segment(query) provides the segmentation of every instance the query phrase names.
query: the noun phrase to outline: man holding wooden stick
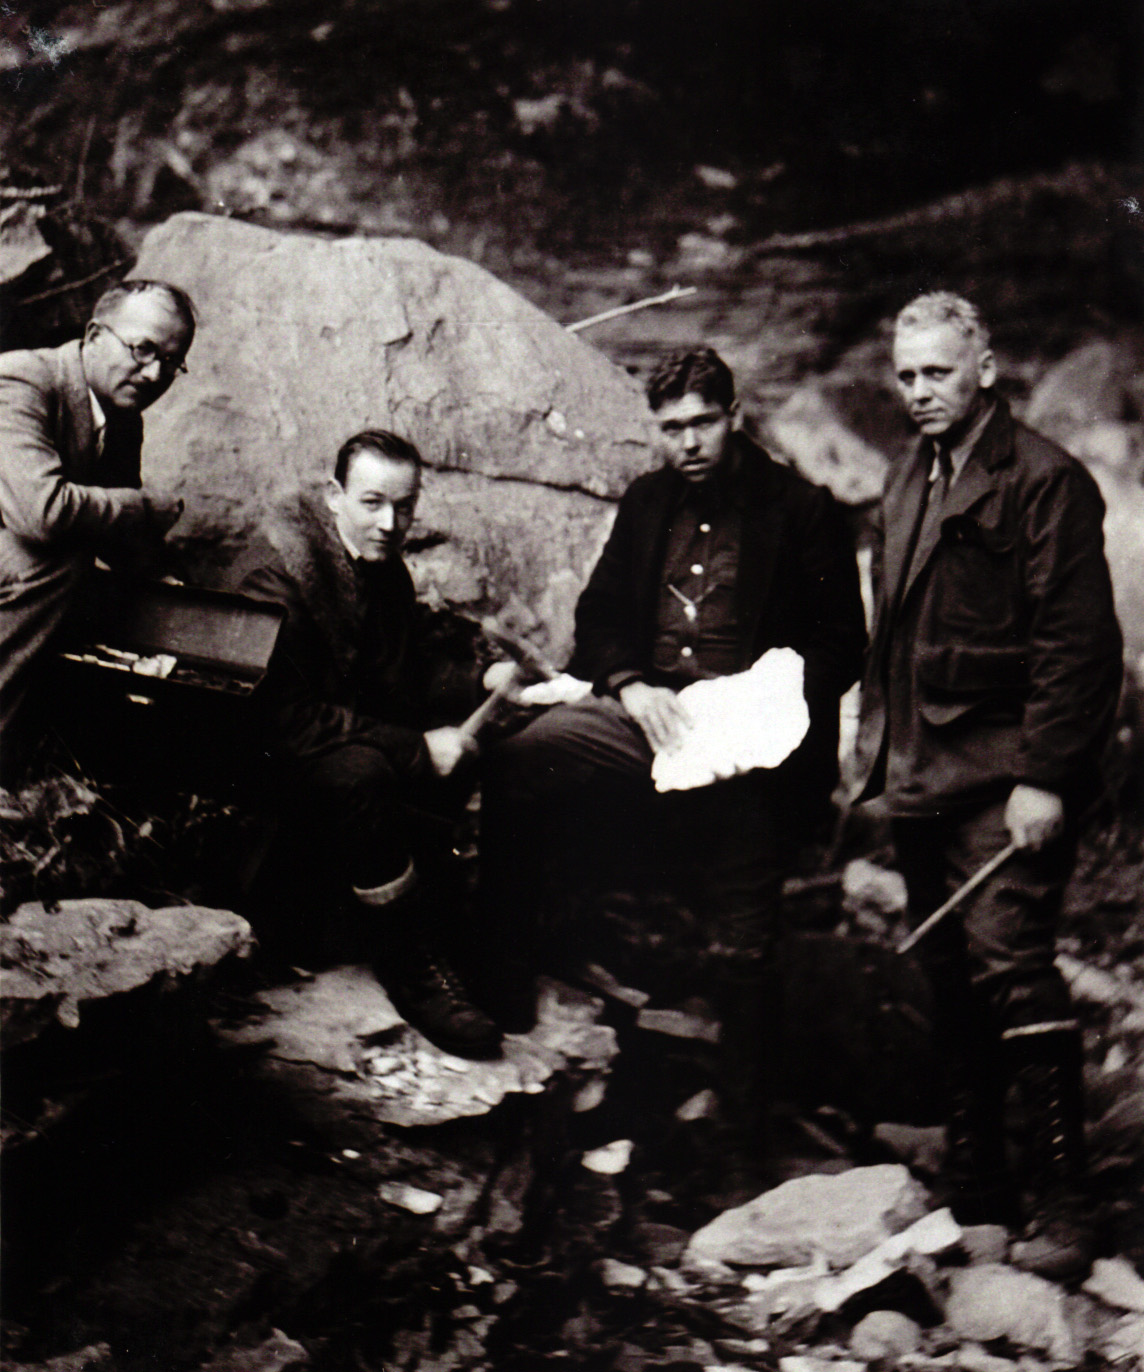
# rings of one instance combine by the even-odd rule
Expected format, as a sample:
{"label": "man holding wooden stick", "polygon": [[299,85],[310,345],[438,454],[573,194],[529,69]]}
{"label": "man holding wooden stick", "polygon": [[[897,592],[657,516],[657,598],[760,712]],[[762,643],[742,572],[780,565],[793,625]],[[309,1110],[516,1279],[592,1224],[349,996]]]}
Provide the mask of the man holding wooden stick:
{"label": "man holding wooden stick", "polygon": [[[916,449],[890,476],[882,506],[884,545],[859,735],[860,800],[874,799],[890,818],[915,924],[983,868],[994,868],[916,942],[933,987],[937,1044],[947,1076],[949,1146],[946,1167],[955,1213],[964,1223],[1030,1221],[1013,1257],[1029,1270],[1056,1277],[1081,1269],[1092,1256],[1080,1187],[1083,1172],[1082,1045],[1066,987],[1054,964],[1054,930],[1075,857],[1080,817],[1099,789],[1098,764],[1113,722],[1121,677],[1121,640],[1103,548],[1103,503],[1092,476],[1061,448],[1017,422],[995,390],[997,365],[977,309],[959,296],[943,292],[918,297],[897,316],[892,357],[898,390],[920,437]],[[1025,1123],[1022,1169],[1028,1204],[1022,1213],[1008,1167],[1005,1106],[1010,1085],[1018,1086]]]}
{"label": "man holding wooden stick", "polygon": [[[263,688],[267,750],[272,761],[275,799],[291,841],[315,862],[325,856],[361,918],[375,971],[403,1016],[447,1051],[476,1058],[496,1055],[502,1036],[492,1020],[473,1004],[443,951],[461,935],[456,924],[461,892],[450,888],[451,826],[472,789],[472,770],[465,775],[485,706],[460,725],[429,723],[470,710],[478,693],[477,671],[448,663],[428,646],[413,584],[400,553],[421,491],[421,458],[414,444],[388,431],[370,429],[343,443],[322,499],[305,495],[266,527],[270,549],[253,549],[239,578],[243,592],[281,604],[287,613]],[[484,684],[503,693],[512,664],[493,664]]]}

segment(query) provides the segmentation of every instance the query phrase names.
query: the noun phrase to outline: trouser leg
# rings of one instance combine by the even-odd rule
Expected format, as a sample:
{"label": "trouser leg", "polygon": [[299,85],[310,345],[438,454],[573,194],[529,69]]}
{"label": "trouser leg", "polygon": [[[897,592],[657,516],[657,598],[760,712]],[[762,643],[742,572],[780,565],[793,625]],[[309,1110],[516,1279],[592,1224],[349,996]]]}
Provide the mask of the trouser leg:
{"label": "trouser leg", "polygon": [[717,1071],[724,1108],[738,1145],[756,1166],[769,1154],[771,1109],[778,1087],[781,1010],[777,961],[778,921],[782,874],[781,842],[775,804],[765,778],[753,773],[689,792],[669,793],[662,798],[674,850],[688,855],[691,872],[690,891],[696,914],[707,934],[708,950],[701,988],[710,1000],[721,1025]]}
{"label": "trouser leg", "polygon": [[501,1035],[491,1020],[473,1004],[447,956],[458,943],[468,910],[457,907],[458,885],[450,883],[440,850],[449,846],[439,831],[464,799],[458,785],[436,785],[433,778],[407,778],[378,748],[352,745],[308,762],[293,781],[296,808],[312,818],[315,841],[328,845],[326,853],[343,888],[348,884],[355,900],[365,953],[399,1013],[423,1033],[448,1051],[470,1057],[492,1057],[499,1049]]}
{"label": "trouser leg", "polygon": [[557,858],[564,851],[571,828],[584,836],[584,847],[575,855],[580,877],[590,873],[599,855],[590,820],[604,799],[613,804],[618,796],[630,796],[634,804],[649,800],[653,793],[650,779],[651,751],[638,727],[615,699],[594,697],[578,705],[554,707],[490,751],[481,764],[479,915],[484,956],[479,958],[489,1008],[515,1002],[508,1014],[516,1027],[531,1017],[531,1006],[521,1003],[519,987],[528,985],[540,959],[546,895]]}
{"label": "trouser leg", "polygon": [[[1006,1080],[1002,1070],[999,1026],[991,1005],[973,977],[966,931],[960,914],[954,913],[922,940],[916,953],[926,973],[932,993],[935,1049],[943,1075],[947,1145],[944,1177],[954,1212],[963,1223],[999,1222],[1009,1224],[1016,1219],[1014,1191],[1007,1163],[1004,1124]],[[895,844],[908,891],[911,922],[916,926],[945,901],[967,876],[964,859],[950,857],[955,848],[949,825],[941,820],[900,820],[895,826]]]}
{"label": "trouser leg", "polygon": [[[1075,855],[1076,836],[1070,833],[1039,853],[1019,852],[963,904],[962,910],[924,938],[918,949],[934,990],[938,1045],[950,1078],[957,1122],[959,1096],[963,1123],[968,1119],[970,1161],[983,1178],[1004,1155],[1003,1109],[1006,1092],[1016,1082],[1024,1095],[1028,1124],[1021,1170],[1031,1180],[1046,1173],[1037,1156],[1037,1141],[1064,1135],[1073,1176],[1080,1176],[1081,1060],[1079,1038],[1066,987],[1054,964],[1054,937],[1064,889]],[[895,836],[915,919],[923,918],[1009,840],[1000,803],[952,819],[898,821]],[[1040,1075],[1056,1083],[1056,1096],[1021,1087],[1031,1079],[1025,1064],[1028,1059],[1051,1060],[1051,1069]]]}

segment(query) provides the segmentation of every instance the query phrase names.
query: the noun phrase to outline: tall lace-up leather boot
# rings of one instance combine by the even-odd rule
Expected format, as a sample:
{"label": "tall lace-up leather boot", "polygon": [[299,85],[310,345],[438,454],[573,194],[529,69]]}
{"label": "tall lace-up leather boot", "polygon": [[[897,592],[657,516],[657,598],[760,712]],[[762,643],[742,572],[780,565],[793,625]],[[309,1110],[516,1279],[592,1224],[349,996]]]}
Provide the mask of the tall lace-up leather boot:
{"label": "tall lace-up leather boot", "polygon": [[1007,1030],[1004,1036],[1024,1117],[1023,1171],[1029,1194],[1029,1221],[1022,1237],[1013,1247],[1010,1260],[1021,1269],[1052,1279],[1063,1280],[1086,1273],[1095,1254],[1095,1233],[1084,1185],[1085,1163],[1082,1078],[1083,1056],[1080,1030],[1074,1021],[1056,1021]]}
{"label": "tall lace-up leather boot", "polygon": [[945,1064],[946,1092],[946,1152],[942,1177],[949,1206],[959,1222],[966,1225],[989,1224],[1016,1226],[1019,1210],[1006,1155],[1004,1117],[1005,1085],[996,1054],[981,1052],[974,1055],[951,1053]]}

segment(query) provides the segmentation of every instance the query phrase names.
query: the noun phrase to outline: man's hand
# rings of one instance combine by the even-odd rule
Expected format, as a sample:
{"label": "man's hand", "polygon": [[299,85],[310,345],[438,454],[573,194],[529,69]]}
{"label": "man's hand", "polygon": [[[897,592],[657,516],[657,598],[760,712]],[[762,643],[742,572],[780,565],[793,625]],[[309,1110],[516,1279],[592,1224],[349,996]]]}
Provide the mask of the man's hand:
{"label": "man's hand", "polygon": [[518,671],[517,664],[510,660],[495,661],[487,667],[483,675],[482,682],[485,689],[490,692],[496,691],[507,685]]}
{"label": "man's hand", "polygon": [[654,751],[674,752],[680,745],[684,735],[692,725],[691,716],[670,688],[653,686],[637,679],[620,688],[619,698],[625,710],[639,725]]}
{"label": "man's hand", "polygon": [[433,768],[438,776],[447,777],[453,772],[463,757],[478,750],[478,745],[470,735],[453,726],[444,726],[425,732],[424,739]]}
{"label": "man's hand", "polygon": [[1006,806],[1004,818],[1012,841],[1020,848],[1039,850],[1047,843],[1059,836],[1064,826],[1064,804],[1058,795],[1027,784],[1018,784],[1013,788]]}

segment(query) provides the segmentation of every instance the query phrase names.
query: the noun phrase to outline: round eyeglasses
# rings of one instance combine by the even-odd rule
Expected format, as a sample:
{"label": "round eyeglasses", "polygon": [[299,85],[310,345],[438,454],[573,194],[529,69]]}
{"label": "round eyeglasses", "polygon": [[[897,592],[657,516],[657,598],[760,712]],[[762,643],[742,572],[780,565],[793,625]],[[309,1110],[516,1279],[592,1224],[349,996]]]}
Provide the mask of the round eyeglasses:
{"label": "round eyeglasses", "polygon": [[109,325],[102,321],[98,321],[100,327],[110,333],[130,352],[135,362],[142,368],[158,362],[162,371],[172,375],[186,374],[188,370],[184,360],[177,354],[164,354],[150,341],[146,340],[135,343],[128,342]]}

